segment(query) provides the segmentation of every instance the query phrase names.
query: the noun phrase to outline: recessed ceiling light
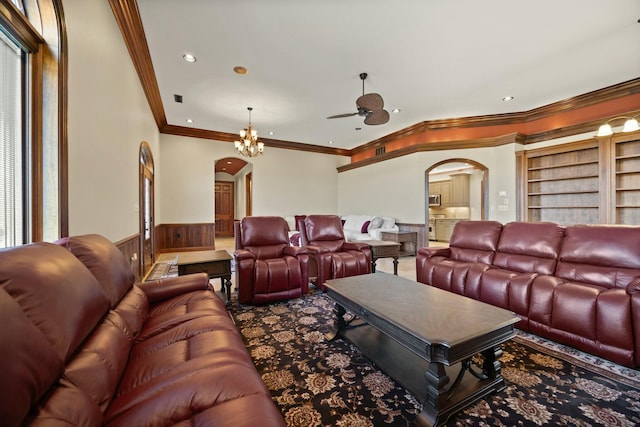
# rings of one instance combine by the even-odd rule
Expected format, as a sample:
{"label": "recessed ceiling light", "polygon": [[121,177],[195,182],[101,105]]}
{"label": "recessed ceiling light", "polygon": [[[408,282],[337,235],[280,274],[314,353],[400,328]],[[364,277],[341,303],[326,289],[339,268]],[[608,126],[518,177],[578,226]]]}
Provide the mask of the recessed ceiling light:
{"label": "recessed ceiling light", "polygon": [[273,131],[269,131],[268,134],[270,135],[274,135],[274,132]]}
{"label": "recessed ceiling light", "polygon": [[248,73],[248,69],[242,66],[235,66],[233,69],[235,73],[242,75],[244,75]]}
{"label": "recessed ceiling light", "polygon": [[392,110],[392,113],[399,113],[401,110],[398,108],[396,108]]}
{"label": "recessed ceiling light", "polygon": [[225,162],[230,165],[233,163],[230,161]]}
{"label": "recessed ceiling light", "polygon": [[184,54],[183,57],[184,60],[191,63],[196,62],[196,58],[194,55],[190,54],[186,53],[188,54]]}
{"label": "recessed ceiling light", "polygon": [[510,101],[514,99],[514,97],[512,96],[506,96],[501,99],[504,101]]}
{"label": "recessed ceiling light", "polygon": [[187,117],[186,122],[190,124],[194,123],[194,120],[190,118],[188,118]]}
{"label": "recessed ceiling light", "polygon": [[333,144],[335,142],[333,140],[329,140],[328,142],[329,144]]}

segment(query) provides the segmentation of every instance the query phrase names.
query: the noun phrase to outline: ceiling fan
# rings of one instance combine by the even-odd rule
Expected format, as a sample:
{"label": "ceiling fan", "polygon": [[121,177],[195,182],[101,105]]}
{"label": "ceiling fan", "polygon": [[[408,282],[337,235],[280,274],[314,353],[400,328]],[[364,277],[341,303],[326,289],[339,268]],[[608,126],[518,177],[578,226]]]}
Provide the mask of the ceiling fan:
{"label": "ceiling fan", "polygon": [[364,81],[367,77],[367,73],[361,73],[359,76],[362,81],[363,91],[363,95],[356,100],[357,111],[352,113],[340,114],[327,117],[329,119],[349,117],[357,115],[365,117],[364,123],[368,125],[379,125],[387,123],[389,120],[389,113],[383,109],[384,102],[381,96],[376,93],[364,94]]}

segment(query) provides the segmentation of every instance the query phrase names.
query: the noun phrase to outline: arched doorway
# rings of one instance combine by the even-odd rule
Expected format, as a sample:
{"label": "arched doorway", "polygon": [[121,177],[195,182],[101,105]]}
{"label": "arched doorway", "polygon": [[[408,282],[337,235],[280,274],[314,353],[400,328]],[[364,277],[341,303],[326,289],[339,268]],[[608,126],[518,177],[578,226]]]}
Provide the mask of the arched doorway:
{"label": "arched doorway", "polygon": [[141,242],[140,245],[140,270],[143,277],[153,265],[155,261],[155,245],[154,200],[154,165],[153,156],[149,144],[143,141],[140,145],[139,154],[139,218]]}
{"label": "arched doorway", "polygon": [[427,226],[429,241],[448,241],[447,236],[453,228],[456,221],[461,219],[484,220],[488,219],[489,206],[488,196],[489,192],[488,167],[471,159],[457,158],[452,158],[435,163],[425,171],[425,219]]}

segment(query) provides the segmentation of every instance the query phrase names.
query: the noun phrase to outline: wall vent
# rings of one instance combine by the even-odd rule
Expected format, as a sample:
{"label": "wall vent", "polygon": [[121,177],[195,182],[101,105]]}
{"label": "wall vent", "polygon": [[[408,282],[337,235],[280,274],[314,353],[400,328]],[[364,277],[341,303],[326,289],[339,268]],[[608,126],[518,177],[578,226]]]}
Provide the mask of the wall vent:
{"label": "wall vent", "polygon": [[386,150],[386,146],[381,146],[376,148],[375,155],[377,156],[385,154]]}
{"label": "wall vent", "polygon": [[183,102],[183,98],[182,95],[174,94],[174,101],[177,103],[181,103]]}

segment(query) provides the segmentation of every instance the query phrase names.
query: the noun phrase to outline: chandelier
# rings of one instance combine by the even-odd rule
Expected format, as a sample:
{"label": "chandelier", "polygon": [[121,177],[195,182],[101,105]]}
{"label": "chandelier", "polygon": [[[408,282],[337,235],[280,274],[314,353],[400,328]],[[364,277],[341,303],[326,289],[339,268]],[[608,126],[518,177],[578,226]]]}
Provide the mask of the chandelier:
{"label": "chandelier", "polygon": [[252,107],[248,107],[249,115],[249,122],[248,127],[240,131],[239,134],[242,141],[236,141],[234,142],[236,150],[243,156],[252,157],[262,155],[264,150],[264,143],[257,141],[257,131],[252,128],[251,119],[251,115]]}

